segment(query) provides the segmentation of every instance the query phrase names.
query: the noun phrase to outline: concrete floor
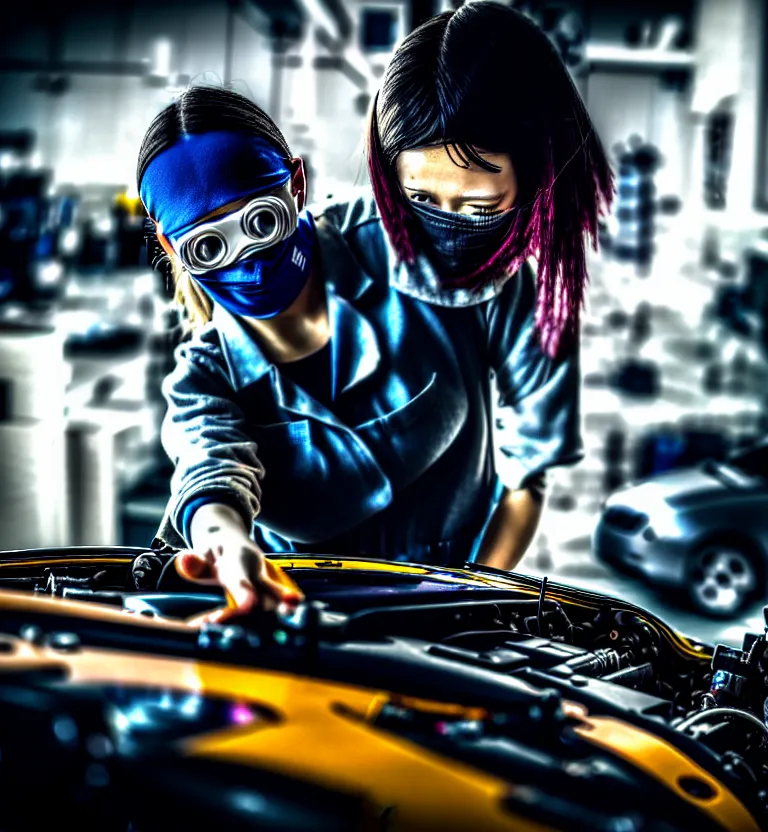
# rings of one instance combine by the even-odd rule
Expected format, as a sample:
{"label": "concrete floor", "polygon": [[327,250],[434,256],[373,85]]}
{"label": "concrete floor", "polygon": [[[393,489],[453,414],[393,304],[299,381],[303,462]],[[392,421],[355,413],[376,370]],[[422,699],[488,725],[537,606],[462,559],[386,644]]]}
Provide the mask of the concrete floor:
{"label": "concrete floor", "polygon": [[[552,472],[548,502],[536,542],[519,566],[519,571],[623,598],[645,607],[684,633],[714,643],[722,642],[740,647],[744,631],[763,631],[762,604],[756,604],[735,620],[721,621],[701,617],[677,601],[634,579],[615,572],[592,557],[589,540],[607,493],[605,481],[605,438],[608,430],[619,429],[627,436],[628,450],[649,427],[685,423],[717,429],[736,441],[759,435],[765,407],[763,381],[768,371],[768,361],[754,341],[736,335],[706,315],[717,285],[725,282],[722,276],[701,266],[698,245],[688,241],[681,219],[660,235],[655,259],[650,274],[641,278],[633,267],[613,261],[609,256],[593,255],[590,270],[591,281],[582,339],[584,461],[577,466]],[[604,382],[618,361],[631,357],[653,361],[661,369],[661,392],[658,398],[646,400],[611,391]],[[715,360],[729,367],[735,357],[748,366],[750,383],[737,388],[725,379],[726,393],[714,396],[703,388],[705,363],[693,357],[702,341],[711,345]],[[641,302],[652,305],[650,338],[634,343],[629,328],[616,325],[618,311],[631,315]],[[626,479],[633,474],[627,465]]]}

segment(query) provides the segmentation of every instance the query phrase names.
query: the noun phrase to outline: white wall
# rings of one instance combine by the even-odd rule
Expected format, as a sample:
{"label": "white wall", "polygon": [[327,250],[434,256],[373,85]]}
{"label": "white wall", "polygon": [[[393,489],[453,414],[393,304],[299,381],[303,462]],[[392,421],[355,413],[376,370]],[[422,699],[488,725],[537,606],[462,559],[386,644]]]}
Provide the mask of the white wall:
{"label": "white wall", "polygon": [[310,183],[310,199],[323,201],[329,194],[338,194],[350,186],[368,183],[364,154],[366,117],[358,111],[357,99],[363,93],[374,94],[380,83],[380,75],[391,57],[391,53],[364,54],[360,49],[361,10],[376,8],[388,9],[397,12],[399,39],[405,36],[406,28],[407,3],[402,0],[350,0],[346,5],[355,31],[343,54],[368,81],[364,90],[340,71],[331,69],[313,70],[312,63],[314,56],[324,54],[324,50],[316,44],[311,32],[293,53],[301,58],[301,66],[283,71],[283,104],[278,119],[296,155],[308,154],[314,169],[314,178]]}
{"label": "white wall", "polygon": [[[694,92],[691,106],[692,118],[700,123],[726,96],[735,96],[734,150],[726,200],[728,214],[735,218],[751,216],[757,171],[757,130],[759,81],[763,51],[767,46],[762,40],[765,0],[699,0],[695,29],[696,69]],[[701,186],[697,180],[701,163],[697,146],[696,157],[692,159],[691,197],[693,202],[700,201]]]}
{"label": "white wall", "polygon": [[658,192],[681,195],[688,208],[696,213],[703,212],[703,139],[706,116],[727,96],[735,96],[736,110],[733,158],[727,196],[727,215],[735,222],[751,214],[757,173],[757,131],[759,80],[762,52],[766,47],[761,38],[765,0],[699,0],[696,9],[693,38],[694,61],[689,92],[683,93],[665,90],[655,74],[631,74],[596,72],[589,77],[587,88],[587,106],[607,147],[635,132],[653,141],[662,151],[667,162],[657,175]]}
{"label": "white wall", "polygon": [[711,112],[721,99],[739,92],[741,84],[741,72],[744,31],[748,20],[748,10],[749,0],[698,0],[694,24],[695,64],[694,93],[691,106],[692,112],[705,114]]}
{"label": "white wall", "polygon": [[649,138],[653,122],[654,92],[658,82],[655,76],[615,72],[597,71],[590,74],[587,86],[587,107],[605,145],[609,150],[616,142],[625,141],[633,133],[637,133],[644,138]]}
{"label": "white wall", "polygon": [[[144,133],[154,115],[173,98],[173,89],[149,87],[141,78],[114,75],[80,74],[70,76],[71,86],[61,97],[33,91],[34,73],[0,73],[0,130],[30,128],[37,132],[40,164],[54,169],[56,184],[107,184],[133,186],[137,152]],[[171,41],[171,71],[191,76],[193,81],[207,78],[222,80],[225,72],[226,5],[222,2],[190,4],[177,0],[172,4],[136,0],[127,15],[108,7],[66,22],[63,39],[63,60],[112,61],[137,61],[154,58],[154,43],[163,37]],[[266,107],[272,71],[268,40],[237,17],[232,60],[232,80],[240,80],[238,87]],[[2,47],[1,57],[46,58],[46,34],[43,26],[29,26],[11,43]]]}
{"label": "white wall", "polygon": [[[58,97],[32,91],[33,73],[0,73],[0,129],[31,128],[38,133],[39,163],[54,170],[56,184],[133,186],[137,153],[143,134],[155,114],[172,100],[175,89],[153,88],[139,78],[110,75],[72,75],[69,91]],[[324,52],[309,36],[290,50],[303,59],[300,67],[281,70],[280,112],[272,112],[271,93],[275,69],[268,39],[253,29],[241,15],[235,15],[231,77],[235,89],[251,97],[277,120],[296,155],[308,154],[313,168],[312,197],[321,198],[359,180],[366,181],[362,155],[364,119],[355,105],[361,90],[340,71],[313,68],[313,57]],[[171,44],[171,70],[199,81],[224,79],[227,8],[223,0],[189,3],[179,0],[135,0],[128,12],[109,8],[82,13],[64,26],[64,60],[113,61],[154,60],[156,41],[166,38]],[[386,65],[389,55],[363,56],[359,49],[358,28],[361,7],[382,5],[399,11],[404,33],[406,6],[405,0],[355,0],[348,6],[356,31],[345,55],[370,76],[372,93],[379,84],[371,68]],[[48,34],[43,26],[28,25],[9,46],[0,46],[0,56],[45,60]]]}
{"label": "white wall", "polygon": [[591,117],[606,148],[610,154],[614,143],[626,141],[633,132],[656,145],[664,156],[665,163],[655,176],[658,194],[683,196],[687,190],[687,159],[691,133],[688,123],[689,93],[665,88],[657,72],[635,73],[596,71],[591,73],[586,84],[586,104]]}

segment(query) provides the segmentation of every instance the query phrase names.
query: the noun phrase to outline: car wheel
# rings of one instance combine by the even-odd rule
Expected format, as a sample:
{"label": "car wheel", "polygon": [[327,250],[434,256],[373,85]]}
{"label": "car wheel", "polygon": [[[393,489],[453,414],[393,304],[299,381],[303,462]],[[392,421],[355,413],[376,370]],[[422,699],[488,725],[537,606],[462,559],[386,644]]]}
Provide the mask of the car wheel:
{"label": "car wheel", "polygon": [[758,584],[758,571],[755,559],[743,550],[725,543],[711,543],[702,547],[691,557],[689,573],[688,590],[690,599],[697,610],[709,616],[726,618],[733,617],[741,611],[754,594]]}

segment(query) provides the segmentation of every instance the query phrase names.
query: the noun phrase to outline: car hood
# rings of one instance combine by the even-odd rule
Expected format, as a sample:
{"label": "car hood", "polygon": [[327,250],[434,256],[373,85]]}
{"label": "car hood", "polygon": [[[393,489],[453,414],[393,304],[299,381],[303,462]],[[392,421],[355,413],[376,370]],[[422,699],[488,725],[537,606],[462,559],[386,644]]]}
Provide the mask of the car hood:
{"label": "car hood", "polygon": [[[4,765],[2,829],[29,829],[30,785],[50,798],[34,805],[37,829],[58,827],[63,816],[79,829],[270,829],[345,832],[384,828],[397,832],[476,829],[485,832],[561,832],[636,826],[680,832],[695,828],[757,832],[768,827],[754,813],[763,781],[734,793],[728,765],[692,736],[677,730],[673,720],[695,708],[694,692],[709,688],[714,648],[679,635],[650,612],[625,601],[476,564],[457,569],[310,554],[269,557],[294,577],[308,600],[290,612],[259,610],[235,622],[200,622],[196,615],[224,603],[224,595],[199,595],[186,583],[173,590],[170,547],[155,552],[107,546],[0,553],[0,728]],[[706,799],[694,797],[678,784],[693,784]],[[727,746],[743,761],[736,739]]]}
{"label": "car hood", "polygon": [[638,500],[644,505],[657,504],[662,501],[674,508],[715,501],[726,496],[736,488],[745,487],[750,480],[729,469],[701,466],[667,472],[616,493],[616,499],[609,502],[613,504],[624,504],[630,497],[633,504]]}

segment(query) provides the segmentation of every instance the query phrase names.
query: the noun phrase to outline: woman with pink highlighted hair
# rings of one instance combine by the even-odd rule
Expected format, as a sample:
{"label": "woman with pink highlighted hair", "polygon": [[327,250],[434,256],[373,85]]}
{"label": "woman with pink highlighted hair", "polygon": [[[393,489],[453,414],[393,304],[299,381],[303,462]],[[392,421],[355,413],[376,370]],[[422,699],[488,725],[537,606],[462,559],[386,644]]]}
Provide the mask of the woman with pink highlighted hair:
{"label": "woman with pink highlighted hair", "polygon": [[529,256],[538,260],[536,322],[546,352],[555,356],[561,340],[576,337],[587,277],[585,263],[585,235],[595,241],[600,207],[608,208],[613,192],[613,176],[601,144],[578,93],[556,51],[536,25],[520,13],[498,3],[482,1],[434,17],[409,36],[394,55],[373,106],[369,126],[369,171],[381,219],[400,262],[413,266],[419,253],[426,254],[437,272],[441,289],[465,290],[474,295],[515,272]]}
{"label": "woman with pink highlighted hair", "polygon": [[[373,192],[393,257],[392,286],[434,305],[451,308],[474,308],[492,322],[489,333],[506,326],[506,354],[489,340],[490,369],[494,370],[501,404],[512,409],[511,444],[503,446],[501,478],[506,484],[480,543],[478,558],[492,565],[511,569],[523,554],[538,525],[546,468],[567,460],[552,452],[557,445],[576,447],[578,385],[563,382],[577,373],[579,322],[587,279],[584,238],[590,237],[595,248],[598,215],[609,208],[613,193],[613,176],[603,148],[578,93],[553,46],[533,22],[515,10],[495,2],[477,2],[432,18],[407,37],[392,59],[370,114],[368,158]],[[525,325],[511,332],[526,305]],[[554,424],[565,430],[556,440]]]}

